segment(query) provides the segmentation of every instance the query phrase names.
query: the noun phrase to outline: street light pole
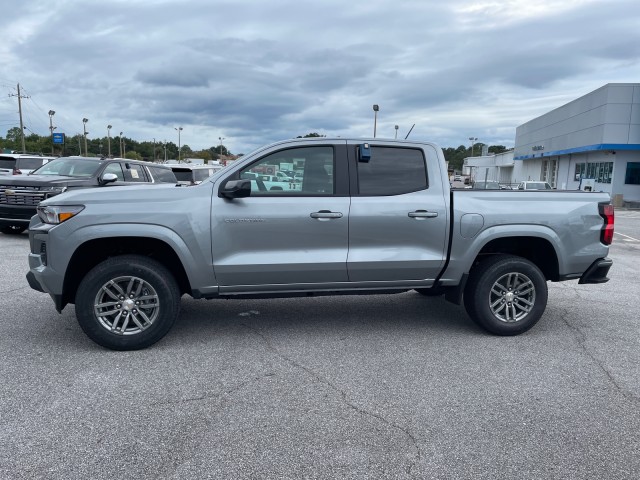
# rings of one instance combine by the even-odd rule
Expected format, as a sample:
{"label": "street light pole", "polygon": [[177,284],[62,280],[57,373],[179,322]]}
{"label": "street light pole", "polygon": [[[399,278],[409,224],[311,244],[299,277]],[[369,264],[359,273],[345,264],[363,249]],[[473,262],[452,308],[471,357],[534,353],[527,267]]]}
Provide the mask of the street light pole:
{"label": "street light pole", "polygon": [[88,156],[87,140],[87,136],[88,132],[86,130],[86,124],[89,120],[87,118],[83,118],[82,121],[83,121],[84,141],[85,152],[85,156]]}
{"label": "street light pole", "polygon": [[182,162],[181,161],[181,132],[183,129],[183,127],[179,126],[181,127],[174,127],[174,128],[178,133],[178,147],[179,145],[178,154],[178,163]]}
{"label": "street light pole", "polygon": [[373,105],[374,117],[374,132],[373,136],[374,138],[376,137],[377,119],[377,113],[379,110],[379,105],[375,104]]}
{"label": "street light pole", "polygon": [[399,126],[397,125],[395,125],[395,139],[397,139],[397,137]]}
{"label": "street light pole", "polygon": [[49,110],[48,114],[50,118],[50,133],[52,145],[52,155],[54,155],[54,149],[53,136],[53,132],[56,127],[53,126],[52,119],[55,114],[55,111],[51,110]]}
{"label": "street light pole", "polygon": [[225,138],[223,137],[219,137],[219,146],[220,144],[219,151],[219,159],[217,160],[220,160],[220,158],[222,155],[222,148],[223,144],[222,143]]}
{"label": "street light pole", "polygon": [[476,137],[469,137],[469,139],[471,143],[471,157],[475,156],[474,155],[474,146],[475,142],[479,139]]}
{"label": "street light pole", "polygon": [[110,137],[110,131],[112,127],[112,125],[108,125],[107,127],[108,139],[108,158],[111,158],[111,154]]}
{"label": "street light pole", "polygon": [[120,132],[119,135],[119,144],[120,154],[120,158],[123,158],[123,143],[122,138],[123,132]]}

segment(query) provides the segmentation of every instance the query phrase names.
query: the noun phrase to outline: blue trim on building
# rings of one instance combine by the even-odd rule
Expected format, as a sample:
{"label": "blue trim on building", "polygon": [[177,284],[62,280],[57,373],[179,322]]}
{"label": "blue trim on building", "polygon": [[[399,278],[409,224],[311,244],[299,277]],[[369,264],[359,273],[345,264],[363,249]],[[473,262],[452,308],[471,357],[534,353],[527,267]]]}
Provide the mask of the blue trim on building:
{"label": "blue trim on building", "polygon": [[617,150],[640,150],[640,144],[596,144],[587,146],[555,151],[538,153],[529,155],[525,155],[514,157],[514,160],[522,160],[545,157],[587,152],[594,151]]}

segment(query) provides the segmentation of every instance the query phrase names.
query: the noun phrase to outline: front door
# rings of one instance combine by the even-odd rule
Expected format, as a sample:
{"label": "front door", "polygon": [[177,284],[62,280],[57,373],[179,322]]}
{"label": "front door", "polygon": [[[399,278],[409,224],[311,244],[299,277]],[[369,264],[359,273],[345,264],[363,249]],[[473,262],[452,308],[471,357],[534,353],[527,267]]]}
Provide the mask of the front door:
{"label": "front door", "polygon": [[[221,293],[317,289],[319,284],[329,285],[347,281],[348,222],[350,203],[346,185],[347,166],[345,145],[314,145],[278,149],[270,152],[222,180],[222,184],[231,179],[250,179],[252,186],[251,197],[230,200],[218,197],[214,192],[212,207],[212,248],[215,274]],[[285,169],[296,174],[290,181],[273,181],[274,173]]]}

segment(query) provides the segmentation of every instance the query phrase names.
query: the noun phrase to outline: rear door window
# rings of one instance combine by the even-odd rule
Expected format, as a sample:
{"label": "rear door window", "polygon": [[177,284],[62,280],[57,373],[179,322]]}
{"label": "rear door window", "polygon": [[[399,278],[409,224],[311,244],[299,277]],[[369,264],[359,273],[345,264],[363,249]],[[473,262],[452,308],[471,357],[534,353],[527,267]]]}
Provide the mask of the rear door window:
{"label": "rear door window", "polygon": [[357,165],[359,194],[367,196],[388,195],[398,195],[426,189],[428,185],[426,163],[422,150],[410,148],[386,147],[371,147],[371,159],[366,162],[359,161]]}
{"label": "rear door window", "polygon": [[125,172],[125,182],[135,182],[137,183],[146,182],[150,181],[147,178],[142,165],[127,163],[124,170]]}

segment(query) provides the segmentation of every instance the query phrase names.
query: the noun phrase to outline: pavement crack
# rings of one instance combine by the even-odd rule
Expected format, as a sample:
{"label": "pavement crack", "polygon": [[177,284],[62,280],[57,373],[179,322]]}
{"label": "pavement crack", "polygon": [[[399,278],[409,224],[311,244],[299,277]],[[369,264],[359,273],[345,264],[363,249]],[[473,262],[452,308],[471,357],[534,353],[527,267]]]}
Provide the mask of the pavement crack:
{"label": "pavement crack", "polygon": [[569,329],[575,333],[576,338],[578,345],[583,351],[599,368],[604,374],[610,383],[614,386],[616,390],[628,400],[636,403],[640,400],[637,396],[621,387],[609,370],[605,367],[604,363],[597,358],[594,353],[591,352],[586,345],[587,337],[585,333],[578,327],[570,322],[568,319],[570,313],[569,309],[561,308],[561,319]]}
{"label": "pavement crack", "polygon": [[272,343],[269,338],[256,328],[241,322],[240,325],[246,328],[255,334],[263,341],[267,348],[284,361],[294,367],[301,370],[319,382],[327,386],[338,394],[344,404],[362,416],[366,416],[375,419],[393,429],[399,431],[407,437],[412,445],[415,452],[414,458],[405,470],[408,475],[412,477],[412,471],[416,464],[421,460],[422,454],[417,439],[408,428],[402,426],[392,421],[377,413],[370,411],[355,404],[348,397],[346,392],[329,380],[308,367],[298,362],[284,354],[276,347]]}

